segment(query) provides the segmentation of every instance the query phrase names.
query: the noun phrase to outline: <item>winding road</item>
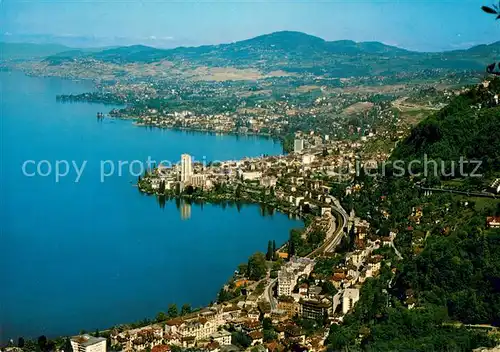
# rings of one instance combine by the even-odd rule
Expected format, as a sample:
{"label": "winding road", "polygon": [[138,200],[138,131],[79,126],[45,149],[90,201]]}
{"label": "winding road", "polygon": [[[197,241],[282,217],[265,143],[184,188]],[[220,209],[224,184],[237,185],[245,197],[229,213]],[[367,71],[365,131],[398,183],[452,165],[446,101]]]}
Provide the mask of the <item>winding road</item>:
{"label": "winding road", "polygon": [[[333,252],[340,243],[344,234],[343,229],[348,220],[348,216],[336,198],[330,196],[332,203],[332,213],[330,216],[330,224],[326,234],[324,243],[305,257],[309,258],[313,258],[326,252]],[[265,289],[260,299],[270,303],[271,309],[272,311],[277,309],[278,304],[273,294],[273,289],[276,284],[278,279],[276,278],[270,280],[266,285]],[[337,304],[340,304],[340,292],[335,295]],[[338,216],[334,216],[335,213]]]}
{"label": "winding road", "polygon": [[271,311],[273,311],[277,309],[277,301],[274,297],[273,292],[273,287],[276,285],[277,281],[277,277],[276,279],[272,279],[265,288],[263,295],[264,301],[269,302],[271,307]]}
{"label": "winding road", "polygon": [[[347,223],[348,219],[348,215],[342,207],[337,199],[331,196],[329,196],[333,203],[332,209],[332,215],[330,221],[331,221],[329,229],[327,231],[325,241],[322,245],[308,255],[306,256],[309,258],[313,258],[326,252],[333,252],[336,246],[338,246],[340,243],[344,234],[343,228]],[[338,225],[336,224],[335,217],[333,213],[337,214]]]}

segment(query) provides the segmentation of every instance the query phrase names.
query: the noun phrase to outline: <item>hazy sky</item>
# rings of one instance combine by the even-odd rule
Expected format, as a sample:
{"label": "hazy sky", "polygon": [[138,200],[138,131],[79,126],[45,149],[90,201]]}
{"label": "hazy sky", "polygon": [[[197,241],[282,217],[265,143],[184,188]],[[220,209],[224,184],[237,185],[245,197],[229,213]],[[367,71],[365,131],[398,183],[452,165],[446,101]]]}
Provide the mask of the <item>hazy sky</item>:
{"label": "hazy sky", "polygon": [[351,39],[357,41],[367,41],[374,40],[415,50],[434,50],[453,49],[500,40],[500,21],[495,21],[494,16],[481,12],[480,6],[496,0],[414,1],[359,1],[353,0],[335,1],[331,0],[315,1],[276,0],[272,1],[256,0],[239,1],[217,0],[208,1],[96,0],[1,0],[0,32],[10,34],[47,34],[59,36],[87,36],[104,37],[111,43],[120,41],[119,37],[125,37],[129,43],[146,43],[164,46],[195,45],[230,42],[280,30],[296,30],[319,36],[327,40]]}

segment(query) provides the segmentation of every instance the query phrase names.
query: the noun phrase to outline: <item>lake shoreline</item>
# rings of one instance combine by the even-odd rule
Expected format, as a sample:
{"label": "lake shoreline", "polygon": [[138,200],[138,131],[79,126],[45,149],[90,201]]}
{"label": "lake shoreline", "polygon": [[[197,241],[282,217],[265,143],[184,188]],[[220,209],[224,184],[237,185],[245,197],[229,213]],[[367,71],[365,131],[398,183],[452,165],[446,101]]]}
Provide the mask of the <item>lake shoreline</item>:
{"label": "lake shoreline", "polygon": [[[161,209],[130,186],[137,177],[113,175],[100,182],[100,160],[144,160],[148,155],[154,160],[177,160],[181,154],[203,155],[209,160],[238,160],[250,156],[281,154],[281,146],[265,138],[237,137],[215,138],[214,134],[185,131],[181,133],[168,130],[151,132],[126,121],[96,121],[95,115],[110,108],[100,104],[59,104],[54,97],[64,92],[85,92],[89,90],[89,82],[74,82],[69,79],[32,77],[20,72],[2,72],[2,121],[4,129],[1,140],[2,161],[5,165],[5,183],[1,190],[1,209],[7,220],[0,225],[2,247],[10,249],[0,259],[0,266],[10,269],[0,273],[5,288],[0,292],[2,339],[45,336],[68,336],[82,329],[90,331],[140,319],[166,309],[169,303],[181,304],[188,302],[195,307],[207,305],[237,266],[255,251],[264,250],[268,240],[286,241],[288,230],[301,225],[281,213],[263,217],[258,207],[248,207],[238,215],[236,208],[228,207],[224,210],[216,206],[193,207],[190,221],[185,221],[173,202]],[[26,160],[88,160],[85,172],[77,184],[69,177],[57,183],[52,177],[25,177],[20,168]],[[172,291],[167,283],[179,281],[179,277],[189,277],[180,288]],[[51,201],[40,207],[39,202],[25,202],[34,195]],[[206,250],[225,254],[206,257]],[[98,290],[90,290],[89,279]],[[185,258],[193,258],[187,265]],[[73,294],[67,295],[69,286]]]}

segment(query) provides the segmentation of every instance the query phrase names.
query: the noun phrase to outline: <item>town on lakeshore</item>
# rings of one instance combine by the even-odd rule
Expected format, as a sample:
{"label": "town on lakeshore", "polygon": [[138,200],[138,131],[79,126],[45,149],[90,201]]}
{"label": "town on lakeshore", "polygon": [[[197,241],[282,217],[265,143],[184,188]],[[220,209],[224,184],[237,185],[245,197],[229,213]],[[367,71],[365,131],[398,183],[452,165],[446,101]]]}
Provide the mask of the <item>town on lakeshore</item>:
{"label": "town on lakeshore", "polygon": [[[238,160],[197,161],[196,156],[184,153],[176,165],[153,164],[134,184],[140,193],[163,206],[171,200],[182,202],[181,218],[191,218],[190,204],[254,204],[301,219],[304,227],[291,229],[287,241],[278,244],[273,238],[235,268],[213,301],[200,308],[165,301],[165,310],[136,322],[116,322],[115,326],[84,327],[72,336],[9,337],[0,352],[137,352],[202,351],[206,352],[361,351],[500,351],[500,76],[498,58],[500,42],[440,53],[415,52],[376,42],[327,41],[304,33],[283,31],[229,44],[191,48],[159,49],[139,45],[90,50],[65,50],[44,48],[43,54],[13,54],[8,43],[3,43],[8,53],[0,62],[0,70],[19,70],[28,75],[90,80],[96,85],[93,92],[57,95],[57,103],[108,103],[109,110],[90,115],[97,127],[112,119],[125,119],[138,128],[183,130],[192,133],[228,134],[271,138],[281,142],[283,151],[280,155],[248,156]],[[482,10],[499,17],[500,9],[496,6]]]}
{"label": "town on lakeshore", "polygon": [[[161,198],[177,198],[188,201],[223,202],[250,202],[264,204],[280,211],[302,217],[306,225],[304,229],[292,230],[289,241],[277,248],[275,241],[269,241],[267,254],[258,252],[238,267],[233,276],[220,291],[215,302],[206,307],[193,309],[186,303],[180,312],[175,304],[170,305],[167,313],[160,312],[154,321],[147,320],[130,325],[119,325],[104,331],[73,336],[64,343],[75,351],[89,352],[122,351],[148,351],[159,352],[192,349],[207,351],[236,351],[244,349],[255,351],[283,351],[287,350],[322,351],[326,348],[331,325],[341,325],[357,305],[363,285],[371,279],[384,275],[390,287],[398,272],[397,263],[405,259],[395,244],[399,231],[414,232],[425,219],[424,206],[412,207],[406,227],[376,228],[367,220],[356,216],[354,208],[344,209],[339,199],[360,195],[369,182],[366,177],[362,183],[360,176],[377,166],[358,164],[365,144],[376,138],[376,132],[358,140],[335,139],[312,132],[294,134],[293,151],[286,155],[257,157],[208,163],[194,162],[192,155],[182,154],[178,164],[169,167],[159,164],[138,178],[139,191]],[[407,289],[401,301],[408,310],[417,308],[420,304],[412,290]],[[496,178],[483,196],[494,197],[500,193],[500,179]],[[500,216],[490,216],[485,219],[488,228],[500,228]],[[414,235],[412,241],[413,251],[419,251],[424,239]],[[368,154],[374,163],[386,160],[389,154]],[[384,207],[377,209],[383,219],[388,219],[393,215]],[[429,198],[432,192],[426,189],[418,191]],[[8,347],[6,351],[16,351],[20,347]],[[491,104],[498,104],[495,96]],[[360,331],[360,337],[369,332]],[[488,325],[483,329],[496,329]]]}

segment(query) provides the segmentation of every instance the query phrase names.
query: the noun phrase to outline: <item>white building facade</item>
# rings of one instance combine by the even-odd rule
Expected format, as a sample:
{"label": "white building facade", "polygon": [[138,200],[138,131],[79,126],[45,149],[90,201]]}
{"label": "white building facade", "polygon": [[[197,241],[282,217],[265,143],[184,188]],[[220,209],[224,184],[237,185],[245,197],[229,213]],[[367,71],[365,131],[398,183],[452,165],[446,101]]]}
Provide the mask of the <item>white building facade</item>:
{"label": "white building facade", "polygon": [[101,337],[94,337],[86,334],[72,337],[70,341],[73,351],[74,352],[106,352],[106,339]]}
{"label": "white building facade", "polygon": [[295,139],[294,142],[294,152],[296,153],[300,153],[304,148],[304,140],[302,139]]}
{"label": "white building facade", "polygon": [[354,306],[359,300],[359,289],[351,288],[345,290],[343,295],[342,302],[342,310],[343,314],[347,314]]}

